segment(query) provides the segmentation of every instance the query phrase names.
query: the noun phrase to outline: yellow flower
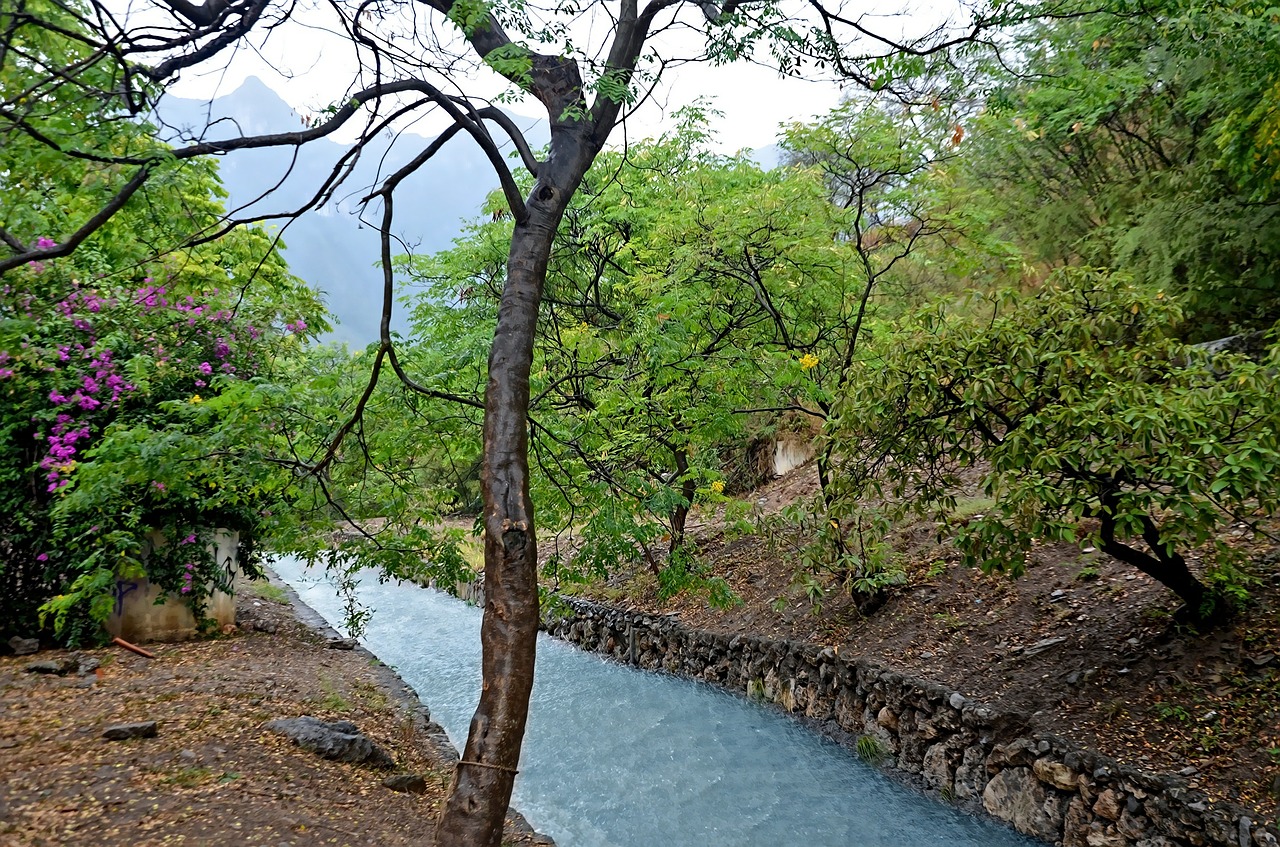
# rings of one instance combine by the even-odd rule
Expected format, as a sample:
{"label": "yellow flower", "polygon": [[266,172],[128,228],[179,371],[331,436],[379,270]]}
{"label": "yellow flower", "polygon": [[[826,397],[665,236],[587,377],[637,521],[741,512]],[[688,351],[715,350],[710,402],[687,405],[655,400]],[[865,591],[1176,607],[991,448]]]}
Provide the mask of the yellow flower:
{"label": "yellow flower", "polygon": [[807,353],[800,359],[799,363],[803,370],[810,370],[818,365],[819,359],[815,354]]}
{"label": "yellow flower", "polygon": [[197,394],[192,396],[189,401],[189,402],[193,404],[197,404],[203,402],[201,397]]}
{"label": "yellow flower", "polygon": [[725,482],[718,480],[711,482],[710,488],[712,492],[719,494],[723,492],[725,487]]}

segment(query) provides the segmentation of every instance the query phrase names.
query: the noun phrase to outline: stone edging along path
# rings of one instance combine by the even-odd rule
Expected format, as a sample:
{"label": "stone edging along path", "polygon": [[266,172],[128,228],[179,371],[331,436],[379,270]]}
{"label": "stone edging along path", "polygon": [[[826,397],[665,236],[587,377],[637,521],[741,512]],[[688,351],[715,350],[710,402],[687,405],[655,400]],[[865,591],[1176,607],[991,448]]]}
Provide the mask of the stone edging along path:
{"label": "stone edging along path", "polygon": [[623,663],[700,680],[775,704],[866,753],[881,753],[884,762],[934,794],[967,810],[986,812],[1030,836],[1066,847],[1277,847],[1280,843],[1273,828],[1256,825],[1243,808],[1212,802],[1177,778],[1144,773],[1054,736],[1033,731],[1026,716],[982,706],[955,692],[816,645],[754,636],[729,636],[685,628],[668,616],[635,613],[575,598],[561,597],[562,604],[543,624],[550,635]]}

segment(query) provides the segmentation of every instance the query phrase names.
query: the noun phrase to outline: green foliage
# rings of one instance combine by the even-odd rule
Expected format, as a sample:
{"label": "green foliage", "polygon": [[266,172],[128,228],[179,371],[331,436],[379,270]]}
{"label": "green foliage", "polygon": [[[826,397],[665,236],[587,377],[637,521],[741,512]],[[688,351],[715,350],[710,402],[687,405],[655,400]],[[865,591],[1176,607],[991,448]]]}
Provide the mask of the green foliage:
{"label": "green foliage", "polygon": [[[545,527],[579,527],[583,546],[572,561],[555,560],[555,579],[566,584],[600,579],[622,562],[646,564],[663,587],[696,585],[683,561],[688,513],[695,503],[725,504],[725,459],[753,428],[768,427],[781,410],[797,410],[808,422],[824,420],[882,297],[916,284],[898,272],[913,251],[955,225],[938,214],[936,155],[930,152],[937,126],[883,109],[846,105],[818,128],[792,127],[787,138],[797,158],[794,167],[766,173],[747,160],[706,153],[705,108],[694,106],[669,136],[600,157],[565,216],[549,267],[532,375],[533,494]],[[480,447],[465,407],[447,406],[447,397],[478,398],[486,379],[485,358],[505,277],[512,223],[497,215],[472,225],[451,251],[431,257],[401,257],[396,268],[422,293],[412,299],[414,343],[403,359],[424,387],[440,396],[426,441],[413,453],[449,451],[436,466],[474,468]],[[826,519],[815,518],[829,550],[819,567],[835,570],[848,591],[875,593],[901,577],[895,568],[863,551],[856,528],[850,544],[841,547],[846,530],[828,533]]]}
{"label": "green foliage", "polygon": [[147,202],[133,202],[80,246],[77,264],[86,279],[97,273],[136,273],[144,262],[213,227],[222,194],[211,159],[181,161],[165,156],[166,148],[153,138],[153,127],[135,118],[139,110],[160,92],[150,87],[122,88],[124,58],[99,47],[84,33],[89,16],[79,4],[33,0],[18,7],[0,9],[0,31],[5,31],[7,48],[0,60],[0,169],[0,228],[30,247],[41,236],[61,243],[97,212],[135,175],[134,167],[103,161],[106,156],[139,162],[150,160],[152,188],[146,192]]}
{"label": "green foliage", "polygon": [[[692,584],[677,561],[684,544],[686,516],[696,501],[724,503],[720,448],[743,436],[749,416],[739,412],[792,387],[813,386],[813,375],[800,362],[805,353],[779,340],[773,313],[823,341],[806,321],[820,313],[819,298],[843,279],[831,236],[840,229],[820,181],[805,172],[766,174],[745,160],[716,158],[702,151],[706,136],[696,109],[674,134],[657,142],[602,156],[562,223],[560,247],[552,255],[533,375],[534,496],[551,527],[580,524],[585,545],[574,562],[557,562],[557,577],[569,581],[598,578],[623,561],[640,560],[675,585]],[[497,220],[479,223],[448,254],[402,261],[400,267],[426,290],[413,304],[416,345],[405,357],[433,391],[476,398],[485,379],[485,354],[503,281],[511,224]],[[451,449],[479,456],[474,429],[470,437],[454,437]]]}
{"label": "green foliage", "polygon": [[[1176,300],[1117,275],[1078,269],[1061,272],[1030,296],[1003,295],[985,318],[949,316],[934,309],[923,311],[880,345],[881,356],[854,364],[850,392],[838,406],[837,451],[866,457],[864,464],[846,464],[839,495],[847,505],[871,494],[886,496],[899,512],[918,511],[944,519],[953,507],[961,470],[978,468],[984,494],[995,501],[992,510],[955,528],[966,562],[991,570],[1021,573],[1033,538],[1091,544],[1138,567],[1175,590],[1197,616],[1214,600],[1188,571],[1178,548],[1215,541],[1224,522],[1241,515],[1272,513],[1278,503],[1273,478],[1280,465],[1280,405],[1272,388],[1277,348],[1262,362],[1227,353],[1211,355],[1174,340],[1184,314]],[[1227,584],[1238,586],[1226,546],[1218,542],[1219,567]]]}
{"label": "green foliage", "polygon": [[288,594],[282,587],[268,582],[257,582],[252,587],[253,593],[257,596],[272,603],[285,604],[289,603]]}
{"label": "green foliage", "polygon": [[[95,51],[74,8],[36,1],[25,8],[36,18],[0,16],[11,40],[0,73],[5,105],[44,140],[4,119],[0,132],[0,228],[17,243],[48,249],[102,206],[131,174],[127,167],[102,163],[97,153],[154,160],[151,181],[68,259],[37,261],[5,274],[0,290],[0,535],[1,627],[6,634],[37,632],[42,617],[67,641],[93,641],[110,610],[117,579],[141,574],[189,600],[198,613],[210,587],[226,587],[227,576],[207,542],[214,526],[241,531],[243,564],[253,574],[257,542],[292,519],[287,512],[297,487],[286,470],[272,461],[283,435],[276,402],[282,392],[273,381],[281,362],[298,349],[298,336],[326,328],[317,295],[290,275],[267,234],[256,228],[239,229],[207,244],[188,245],[220,224],[222,192],[212,160],[167,160],[149,125],[128,117],[132,103],[98,96],[121,71],[110,51]],[[48,67],[76,66],[71,78],[47,74]]]}
{"label": "green foliage", "polygon": [[824,591],[824,579],[831,579],[847,593],[865,600],[877,598],[889,589],[906,581],[906,576],[898,557],[884,541],[892,525],[887,515],[870,509],[855,510],[846,520],[827,516],[821,503],[797,502],[760,521],[759,528],[779,560],[794,562],[796,583],[803,587],[810,603],[818,610]]}
{"label": "green foliage", "polygon": [[1159,3],[1138,11],[1119,4],[1100,13],[1044,22],[1024,28],[1015,38],[1024,62],[989,79],[988,111],[973,120],[960,180],[963,199],[995,212],[992,225],[1039,261],[1085,263],[1127,271],[1138,281],[1178,296],[1187,312],[1178,333],[1193,340],[1212,339],[1241,329],[1263,330],[1280,317],[1280,194],[1275,189],[1277,111],[1273,94],[1280,77],[1274,46],[1280,27],[1269,4],[1235,0],[1202,4]]}
{"label": "green foliage", "polygon": [[855,747],[856,752],[859,758],[868,764],[875,765],[882,763],[889,757],[890,751],[878,737],[868,735],[858,736]]}
{"label": "green foliage", "polygon": [[[56,260],[9,273],[0,297],[0,390],[8,396],[0,422],[3,453],[6,594],[14,605],[4,620],[15,629],[35,630],[34,609],[42,606],[60,636],[75,642],[94,638],[96,626],[108,615],[117,578],[143,575],[201,608],[210,588],[228,588],[228,576],[213,556],[207,533],[216,526],[241,531],[245,569],[253,574],[255,541],[275,526],[292,495],[289,475],[268,459],[274,432],[272,378],[286,320],[268,294],[271,277],[260,276],[261,301],[213,287],[237,280],[235,266],[263,244],[250,236],[221,243],[217,261],[198,253],[179,265],[160,264],[138,270],[158,278],[101,277],[92,283],[75,260]],[[272,258],[282,285],[273,296],[291,300],[294,308],[317,309],[315,298],[287,277],[278,258]]]}

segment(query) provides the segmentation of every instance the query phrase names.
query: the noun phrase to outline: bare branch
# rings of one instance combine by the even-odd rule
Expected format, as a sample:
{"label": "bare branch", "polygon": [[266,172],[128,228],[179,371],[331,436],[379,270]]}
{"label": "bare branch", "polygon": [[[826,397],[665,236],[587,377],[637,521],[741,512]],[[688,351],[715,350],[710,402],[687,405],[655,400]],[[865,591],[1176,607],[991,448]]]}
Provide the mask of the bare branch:
{"label": "bare branch", "polygon": [[117,194],[75,232],[54,248],[30,250],[0,261],[0,274],[31,261],[37,261],[62,257],[69,255],[88,237],[108,221],[133,195],[146,181],[150,174],[151,165],[143,165]]}

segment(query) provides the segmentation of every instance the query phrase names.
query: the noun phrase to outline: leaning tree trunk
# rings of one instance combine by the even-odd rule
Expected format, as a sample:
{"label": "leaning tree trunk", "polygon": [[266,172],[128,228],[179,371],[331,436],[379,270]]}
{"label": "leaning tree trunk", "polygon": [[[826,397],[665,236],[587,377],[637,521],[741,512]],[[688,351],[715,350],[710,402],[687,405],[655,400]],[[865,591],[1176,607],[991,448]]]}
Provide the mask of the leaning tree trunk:
{"label": "leaning tree trunk", "polygon": [[527,203],[527,216],[514,228],[495,335],[489,355],[483,436],[484,457],[481,477],[485,532],[485,606],[482,627],[482,691],[453,784],[436,830],[436,844],[442,847],[499,847],[518,764],[533,680],[536,638],[539,620],[535,525],[529,490],[528,438],[529,382],[537,318],[551,249],[560,219],[594,152],[582,139],[553,137],[552,152]]}
{"label": "leaning tree trunk", "polygon": [[1117,540],[1115,536],[1116,527],[1114,497],[1103,495],[1104,508],[1099,510],[1101,551],[1136,568],[1174,592],[1184,603],[1184,615],[1192,622],[1200,624],[1213,624],[1224,612],[1208,589],[1190,570],[1184,557],[1162,539],[1154,521],[1148,516],[1142,516],[1143,538],[1151,553],[1144,552]]}

